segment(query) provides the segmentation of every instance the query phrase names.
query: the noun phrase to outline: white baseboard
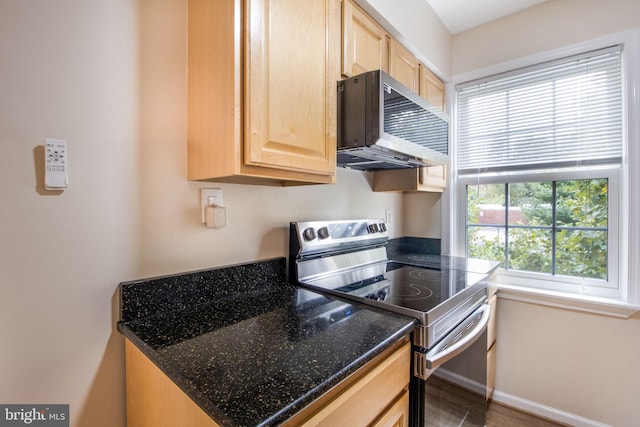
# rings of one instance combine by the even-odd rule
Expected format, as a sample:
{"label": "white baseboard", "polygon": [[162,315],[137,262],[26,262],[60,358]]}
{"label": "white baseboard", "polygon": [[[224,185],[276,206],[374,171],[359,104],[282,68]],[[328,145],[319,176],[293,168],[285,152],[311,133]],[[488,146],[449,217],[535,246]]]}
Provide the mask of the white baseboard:
{"label": "white baseboard", "polygon": [[561,423],[576,427],[611,427],[610,425],[602,423],[551,407],[502,392],[495,390],[493,396],[493,401],[503,404],[510,407],[542,417]]}

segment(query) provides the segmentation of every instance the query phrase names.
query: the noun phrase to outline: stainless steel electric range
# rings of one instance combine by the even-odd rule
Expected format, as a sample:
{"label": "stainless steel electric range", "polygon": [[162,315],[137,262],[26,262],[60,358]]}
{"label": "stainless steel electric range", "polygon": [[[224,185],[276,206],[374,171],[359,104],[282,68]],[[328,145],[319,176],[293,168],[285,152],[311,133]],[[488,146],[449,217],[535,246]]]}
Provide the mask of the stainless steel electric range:
{"label": "stainless steel electric range", "polygon": [[[290,277],[301,286],[354,301],[374,306],[415,318],[420,322],[413,335],[412,381],[410,387],[410,422],[411,426],[440,425],[484,425],[486,408],[486,329],[490,312],[487,302],[488,275],[460,270],[431,268],[388,260],[386,246],[390,234],[383,220],[375,219],[296,222],[290,224]],[[451,393],[459,397],[451,399]]]}

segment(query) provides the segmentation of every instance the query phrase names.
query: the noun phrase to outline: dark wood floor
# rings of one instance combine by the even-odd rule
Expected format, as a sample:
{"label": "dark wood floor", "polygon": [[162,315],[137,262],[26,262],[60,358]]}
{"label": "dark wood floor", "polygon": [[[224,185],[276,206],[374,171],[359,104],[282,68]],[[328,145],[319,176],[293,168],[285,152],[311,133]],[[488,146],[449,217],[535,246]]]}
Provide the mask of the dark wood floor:
{"label": "dark wood floor", "polygon": [[466,390],[448,381],[442,379],[434,375],[429,379],[431,387],[427,388],[425,399],[424,427],[476,427],[480,426],[495,427],[552,427],[567,426],[558,423],[516,410],[492,401],[488,408],[484,396]]}
{"label": "dark wood floor", "polygon": [[565,424],[560,424],[529,414],[515,410],[494,402],[492,402],[489,407],[486,419],[486,427],[556,427],[560,426],[565,427]]}

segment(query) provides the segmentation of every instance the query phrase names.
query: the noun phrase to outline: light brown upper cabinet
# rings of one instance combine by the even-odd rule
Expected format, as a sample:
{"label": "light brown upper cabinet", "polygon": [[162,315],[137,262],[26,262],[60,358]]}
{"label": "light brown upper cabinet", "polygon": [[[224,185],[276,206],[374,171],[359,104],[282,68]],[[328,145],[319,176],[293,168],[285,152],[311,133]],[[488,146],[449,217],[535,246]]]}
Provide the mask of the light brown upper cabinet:
{"label": "light brown upper cabinet", "polygon": [[342,4],[342,76],[349,77],[368,71],[380,69],[386,72],[388,71],[388,43],[389,37],[385,30],[359,7],[350,0],[344,0]]}
{"label": "light brown upper cabinet", "polygon": [[419,192],[429,192],[442,193],[446,188],[446,166],[439,166],[416,168],[406,169],[390,170],[374,171],[373,176],[373,187],[374,191],[396,191]]}
{"label": "light brown upper cabinet", "polygon": [[444,112],[445,110],[445,86],[443,82],[425,66],[421,64],[420,67],[420,81],[419,88],[420,90],[419,95]]}
{"label": "light brown upper cabinet", "polygon": [[395,39],[391,39],[389,45],[389,75],[394,78],[407,87],[417,93],[419,93],[420,75],[420,64],[417,58],[408,50]]}
{"label": "light brown upper cabinet", "polygon": [[188,35],[188,179],[274,185],[335,182],[336,154],[336,82],[340,77],[340,0],[239,0],[220,2],[205,0],[189,0]]}

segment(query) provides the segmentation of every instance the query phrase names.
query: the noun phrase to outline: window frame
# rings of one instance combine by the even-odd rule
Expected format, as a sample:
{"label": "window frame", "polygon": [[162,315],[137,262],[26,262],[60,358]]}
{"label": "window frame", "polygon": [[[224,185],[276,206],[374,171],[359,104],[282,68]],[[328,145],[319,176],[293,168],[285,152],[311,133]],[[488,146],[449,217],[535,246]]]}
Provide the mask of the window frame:
{"label": "window frame", "polygon": [[[618,212],[609,212],[618,218],[616,224],[619,243],[616,247],[618,272],[617,291],[591,294],[584,292],[585,287],[574,291],[553,289],[548,283],[537,283],[531,279],[525,284],[520,277],[510,277],[500,270],[497,281],[500,296],[513,299],[622,317],[627,317],[640,310],[640,263],[629,261],[640,259],[640,195],[629,183],[640,183],[640,119],[640,64],[640,27],[630,30],[533,55],[454,76],[447,86],[447,103],[452,122],[450,155],[453,160],[456,155],[456,85],[487,76],[534,65],[617,44],[623,44],[622,72],[623,76],[623,161],[617,174],[618,191],[614,195],[610,188],[609,197],[617,197]],[[449,187],[443,195],[442,211],[443,225],[442,252],[457,256],[466,256],[466,187],[468,180],[457,177],[455,161],[451,161],[448,170]]]}
{"label": "window frame", "polygon": [[608,277],[606,281],[602,280],[555,275],[518,270],[506,270],[500,267],[497,278],[501,283],[515,286],[522,285],[533,288],[539,288],[544,290],[557,291],[608,298],[619,298],[620,277],[619,245],[610,242],[620,241],[619,226],[623,219],[619,207],[620,180],[621,168],[617,166],[585,168],[578,170],[562,170],[539,173],[530,172],[518,174],[494,174],[490,176],[481,176],[467,175],[458,178],[459,189],[457,206],[465,207],[465,214],[460,216],[461,223],[457,228],[464,229],[464,233],[460,233],[460,238],[466,254],[466,231],[467,225],[466,208],[467,194],[465,190],[467,185],[488,184],[523,183],[541,181],[555,181],[579,179],[604,178],[608,179],[608,225],[607,230],[608,252],[607,262],[608,270]]}

